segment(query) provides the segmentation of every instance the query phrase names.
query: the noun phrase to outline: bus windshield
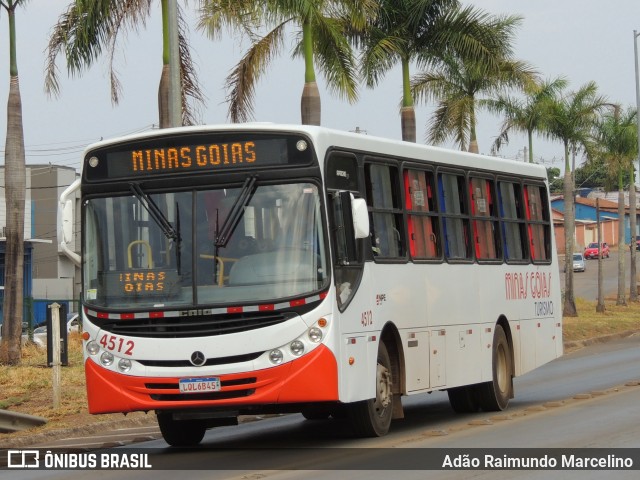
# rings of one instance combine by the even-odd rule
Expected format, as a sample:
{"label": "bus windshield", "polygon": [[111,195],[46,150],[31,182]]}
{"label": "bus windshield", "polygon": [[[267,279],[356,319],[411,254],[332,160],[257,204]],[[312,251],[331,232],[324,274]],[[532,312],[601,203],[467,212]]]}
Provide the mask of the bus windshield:
{"label": "bus windshield", "polygon": [[279,299],[306,295],[326,287],[328,280],[328,265],[318,189],[316,185],[309,183],[258,185],[253,181],[240,187],[193,191],[147,192],[138,183],[132,186],[130,195],[92,198],[85,201],[84,218],[85,227],[83,263],[85,303],[98,307],[116,307],[120,310],[144,308],[188,308],[194,306],[257,304],[275,302]]}

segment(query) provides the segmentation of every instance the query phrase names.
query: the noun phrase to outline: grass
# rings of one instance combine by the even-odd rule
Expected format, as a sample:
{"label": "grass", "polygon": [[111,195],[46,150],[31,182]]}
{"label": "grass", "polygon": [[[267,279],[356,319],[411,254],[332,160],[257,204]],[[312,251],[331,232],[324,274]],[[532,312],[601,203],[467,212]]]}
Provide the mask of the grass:
{"label": "grass", "polygon": [[[33,345],[24,345],[22,352],[22,364],[16,367],[0,366],[0,408],[44,417],[49,421],[45,426],[37,428],[38,433],[113,420],[122,420],[122,414],[116,414],[95,416],[88,414],[80,334],[71,332],[68,341],[68,354],[69,366],[62,368],[62,392],[61,405],[57,410],[53,410],[52,378],[53,374],[52,369],[46,367],[46,351]],[[631,331],[640,331],[640,303],[630,303],[626,306],[616,306],[615,301],[607,300],[605,313],[596,313],[596,302],[577,299],[578,318],[565,318],[563,324],[563,336],[565,342],[580,342],[596,337]],[[30,435],[37,430],[6,434],[0,434],[0,444],[13,438]]]}
{"label": "grass", "polygon": [[596,302],[577,299],[576,304],[579,317],[564,317],[563,322],[563,337],[565,342],[578,342],[597,337],[630,331],[640,331],[640,303],[629,303],[625,306],[618,306],[611,300],[605,301],[605,312],[601,313],[596,312]]}

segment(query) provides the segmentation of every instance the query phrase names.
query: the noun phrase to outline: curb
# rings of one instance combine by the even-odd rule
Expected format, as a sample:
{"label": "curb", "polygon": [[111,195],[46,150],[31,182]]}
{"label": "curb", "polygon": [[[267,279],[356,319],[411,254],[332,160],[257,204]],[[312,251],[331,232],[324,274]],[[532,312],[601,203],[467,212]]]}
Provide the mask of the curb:
{"label": "curb", "polygon": [[613,340],[630,337],[639,333],[637,330],[630,330],[622,332],[596,337],[588,339],[583,340],[573,341],[564,342],[564,348],[566,353],[573,351],[577,349],[592,345],[604,343]]}

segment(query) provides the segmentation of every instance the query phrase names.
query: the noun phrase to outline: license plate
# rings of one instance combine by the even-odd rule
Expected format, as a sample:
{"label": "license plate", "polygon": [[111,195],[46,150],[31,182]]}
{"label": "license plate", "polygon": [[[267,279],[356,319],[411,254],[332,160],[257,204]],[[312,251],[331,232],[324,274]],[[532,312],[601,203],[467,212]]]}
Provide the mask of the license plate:
{"label": "license plate", "polygon": [[204,378],[185,378],[179,380],[179,389],[181,393],[194,393],[213,392],[221,390],[220,381],[219,377],[208,377]]}

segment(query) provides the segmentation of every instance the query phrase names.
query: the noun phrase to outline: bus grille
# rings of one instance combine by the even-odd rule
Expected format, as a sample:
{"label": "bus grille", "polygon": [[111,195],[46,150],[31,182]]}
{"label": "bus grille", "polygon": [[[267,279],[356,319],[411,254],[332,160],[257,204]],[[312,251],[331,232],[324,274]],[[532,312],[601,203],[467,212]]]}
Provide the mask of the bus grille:
{"label": "bus grille", "polygon": [[[144,386],[149,392],[150,398],[156,401],[186,401],[209,400],[220,400],[246,397],[255,393],[255,388],[233,389],[224,391],[189,394],[185,394],[179,393],[179,388],[177,383],[148,383]],[[257,379],[253,377],[230,380],[222,380],[221,385],[222,389],[246,385],[248,387],[256,383]]]}
{"label": "bus grille", "polygon": [[[252,361],[258,358],[264,352],[258,352],[249,354],[224,357],[214,358],[208,358],[202,366],[210,366],[231,364]],[[172,368],[181,367],[192,367],[193,365],[188,359],[182,360],[153,360],[139,359],[138,362],[147,367],[168,367]],[[168,389],[172,387],[164,387]]]}
{"label": "bus grille", "polygon": [[250,313],[215,315],[204,315],[120,320],[91,318],[95,323],[105,330],[118,335],[137,337],[170,338],[181,338],[211,336],[231,334],[267,327],[279,324],[297,316],[295,313],[288,312],[284,313]]}

